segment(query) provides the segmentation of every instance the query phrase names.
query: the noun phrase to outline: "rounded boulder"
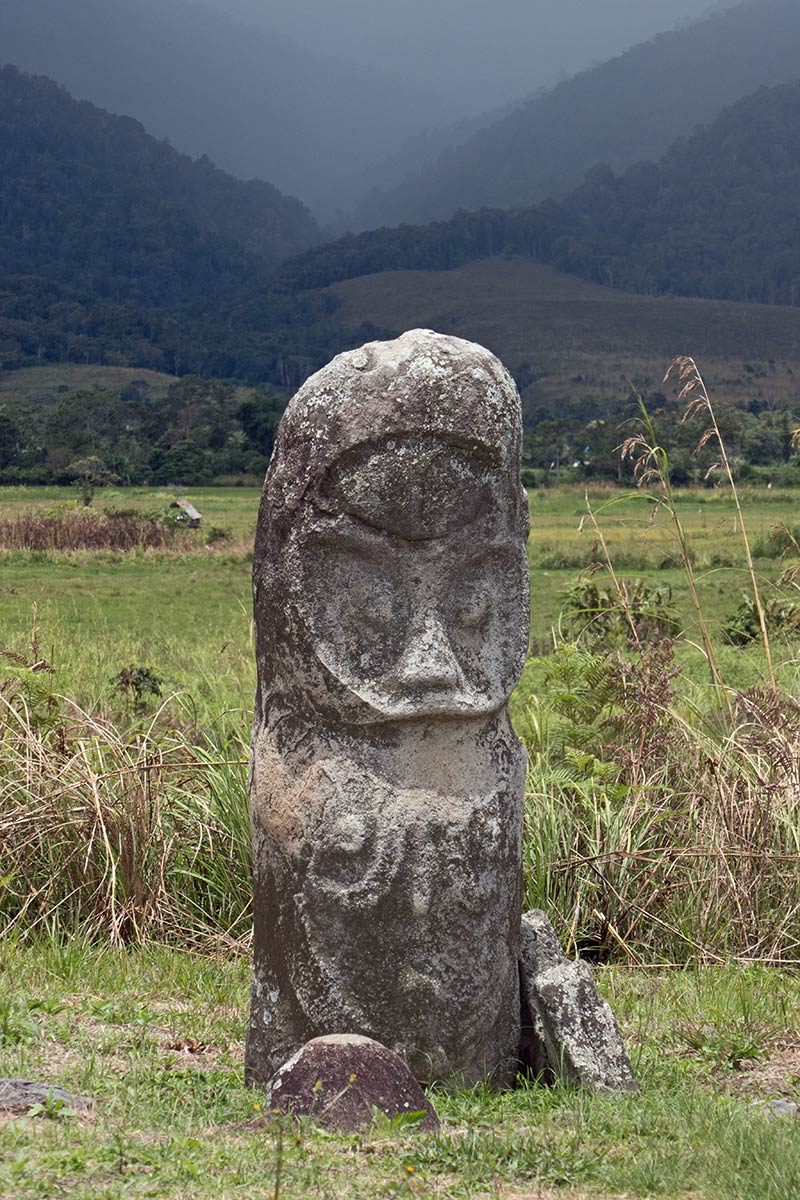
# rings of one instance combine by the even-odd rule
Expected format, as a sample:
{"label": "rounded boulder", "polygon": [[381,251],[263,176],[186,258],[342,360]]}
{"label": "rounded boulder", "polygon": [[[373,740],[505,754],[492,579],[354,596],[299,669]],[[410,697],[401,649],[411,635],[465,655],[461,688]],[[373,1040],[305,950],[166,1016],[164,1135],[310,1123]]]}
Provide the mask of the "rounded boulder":
{"label": "rounded boulder", "polygon": [[278,1069],[267,1086],[268,1104],[273,1110],[295,1116],[307,1116],[323,1127],[343,1133],[353,1133],[370,1124],[377,1109],[390,1119],[424,1111],[419,1127],[430,1132],[440,1126],[434,1108],[402,1059],[392,1051],[373,1039],[353,1034],[337,1034],[312,1039]]}

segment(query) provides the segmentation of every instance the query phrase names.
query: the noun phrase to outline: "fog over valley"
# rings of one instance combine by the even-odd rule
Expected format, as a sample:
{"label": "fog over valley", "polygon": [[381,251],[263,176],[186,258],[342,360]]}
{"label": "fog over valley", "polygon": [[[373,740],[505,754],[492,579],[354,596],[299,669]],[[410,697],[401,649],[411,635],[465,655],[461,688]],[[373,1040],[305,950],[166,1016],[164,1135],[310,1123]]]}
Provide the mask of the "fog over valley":
{"label": "fog over valley", "polygon": [[498,4],[464,6],[452,0],[410,0],[402,5],[380,5],[361,0],[298,0],[71,0],[4,0],[0,8],[0,60],[55,79],[77,97],[140,120],[153,135],[168,138],[178,150],[197,156],[208,154],[215,163],[241,177],[260,177],[305,201],[319,218],[346,226],[355,205],[370,188],[391,186],[452,142],[460,142],[498,114],[492,110],[516,103],[582,68],[709,11],[708,0],[567,0],[555,7],[547,0],[500,0]]}
{"label": "fog over valley", "polygon": [[367,64],[436,97],[439,112],[431,112],[431,125],[454,121],[521,98],[661,32],[693,20],[709,12],[731,6],[734,0],[713,4],[708,0],[560,0],[498,0],[491,4],[453,0],[408,0],[401,4],[376,3],[372,0],[239,0],[205,0],[217,8],[249,21],[265,23],[290,35],[306,49]]}

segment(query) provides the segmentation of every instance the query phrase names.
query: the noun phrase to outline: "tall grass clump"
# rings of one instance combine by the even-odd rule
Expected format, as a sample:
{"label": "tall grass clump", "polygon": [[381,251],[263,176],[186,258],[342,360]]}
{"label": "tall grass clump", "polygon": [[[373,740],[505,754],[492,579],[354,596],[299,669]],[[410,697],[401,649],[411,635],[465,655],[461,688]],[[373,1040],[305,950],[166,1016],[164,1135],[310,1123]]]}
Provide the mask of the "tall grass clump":
{"label": "tall grass clump", "polygon": [[733,696],[733,728],[709,727],[683,712],[675,689],[680,679],[672,642],[662,641],[622,655],[565,643],[545,662],[539,691],[518,704],[515,718],[530,752],[525,843],[527,902],[557,916],[570,949],[635,963],[740,960],[800,964],[800,897],[795,886],[800,865],[800,705],[767,687]]}
{"label": "tall grass clump", "polygon": [[58,709],[34,707],[18,692],[0,695],[0,931],[26,934],[38,929],[79,931],[122,945],[172,937],[191,942],[244,940],[250,935],[250,839],[246,784],[246,754],[242,741],[217,742],[211,737],[193,738],[177,730],[165,730],[156,720],[125,731],[118,723],[88,714],[69,702],[58,702]]}
{"label": "tall grass clump", "polygon": [[23,512],[0,521],[0,549],[36,552],[57,552],[110,550],[124,553],[139,549],[162,550],[193,546],[195,541],[192,532],[175,520],[171,520],[163,514],[149,515],[133,510],[112,510],[94,511],[83,509],[45,512]]}
{"label": "tall grass clump", "polygon": [[[701,604],[689,541],[678,514],[667,457],[642,404],[639,428],[620,448],[632,460],[640,488],[649,489],[653,505],[668,512],[701,634],[699,644],[669,626],[673,613],[641,604],[642,586],[618,576],[603,534],[601,512],[587,505],[599,555],[588,577],[603,569],[610,583],[602,589],[586,580],[569,591],[560,629],[580,629],[572,641],[557,640],[553,654],[529,664],[515,703],[516,724],[530,751],[526,841],[527,901],[558,915],[568,946],[603,958],[622,957],[633,963],[740,960],[800,964],[800,903],[796,883],[800,862],[800,702],[778,687],[768,621],[779,602],[762,600],[743,509],[715,412],[693,359],[678,359],[667,375],[677,374],[686,421],[701,413],[707,420],[696,449],[716,444],[723,482],[734,494],[753,628],[764,652],[760,684],[743,691],[725,678],[718,649]],[[685,666],[699,650],[710,678],[704,694],[686,687]],[[782,582],[792,587],[798,569],[788,565]],[[790,660],[797,647],[784,640]],[[796,628],[784,621],[785,636]]]}

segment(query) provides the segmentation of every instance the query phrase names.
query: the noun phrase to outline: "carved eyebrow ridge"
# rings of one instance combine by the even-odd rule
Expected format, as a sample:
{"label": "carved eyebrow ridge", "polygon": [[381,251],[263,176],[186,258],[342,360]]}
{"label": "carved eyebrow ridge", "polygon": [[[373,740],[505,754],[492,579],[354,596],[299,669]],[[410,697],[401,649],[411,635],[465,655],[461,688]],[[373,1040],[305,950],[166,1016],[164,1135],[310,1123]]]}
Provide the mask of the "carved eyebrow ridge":
{"label": "carved eyebrow ridge", "polygon": [[[329,522],[329,526],[320,539],[330,546],[364,552],[371,556],[377,554],[380,545],[387,542],[398,544],[400,549],[413,549],[424,543],[468,537],[467,533],[462,530],[411,539],[350,512],[334,514],[317,507],[317,512]],[[464,557],[464,567],[470,567],[479,564],[489,557],[515,553],[520,549],[517,542],[513,537],[504,536],[483,542],[475,549],[466,553]]]}
{"label": "carved eyebrow ridge", "polygon": [[[345,512],[334,514],[317,506],[315,511],[330,522],[330,528],[325,531],[325,539],[332,544],[363,550],[370,550],[370,543],[376,543],[379,539],[400,543],[402,548],[412,548],[420,544],[439,540],[448,535],[436,534],[414,538],[408,538],[385,526],[371,521],[353,512]],[[338,526],[338,522],[347,523]]]}

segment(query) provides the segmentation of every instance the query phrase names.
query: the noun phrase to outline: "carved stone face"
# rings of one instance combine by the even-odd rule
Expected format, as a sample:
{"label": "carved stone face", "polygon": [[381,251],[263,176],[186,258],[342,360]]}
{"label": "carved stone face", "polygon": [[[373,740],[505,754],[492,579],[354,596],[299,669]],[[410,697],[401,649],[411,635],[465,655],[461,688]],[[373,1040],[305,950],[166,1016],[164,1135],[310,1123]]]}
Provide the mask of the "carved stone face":
{"label": "carved stone face", "polygon": [[521,427],[519,395],[503,366],[484,348],[423,330],[340,356],[302,388],[284,415],[265,487],[256,542],[254,589],[259,685],[253,736],[251,788],[255,838],[254,982],[247,1061],[250,1078],[264,1078],[311,1036],[344,1031],[364,1033],[402,1052],[420,1079],[514,1077],[519,1025],[517,942],[521,898],[520,875],[525,755],[508,722],[507,701],[524,664],[528,635],[527,499],[519,480]]}
{"label": "carved stone face", "polygon": [[508,492],[495,465],[479,447],[459,447],[434,438],[389,438],[384,444],[359,448],[334,464],[320,486],[297,553],[302,562],[302,594],[298,599],[313,651],[337,691],[362,703],[355,715],[356,722],[483,716],[502,707],[514,685],[527,647],[518,615],[527,602],[528,562],[512,513],[501,502]]}

